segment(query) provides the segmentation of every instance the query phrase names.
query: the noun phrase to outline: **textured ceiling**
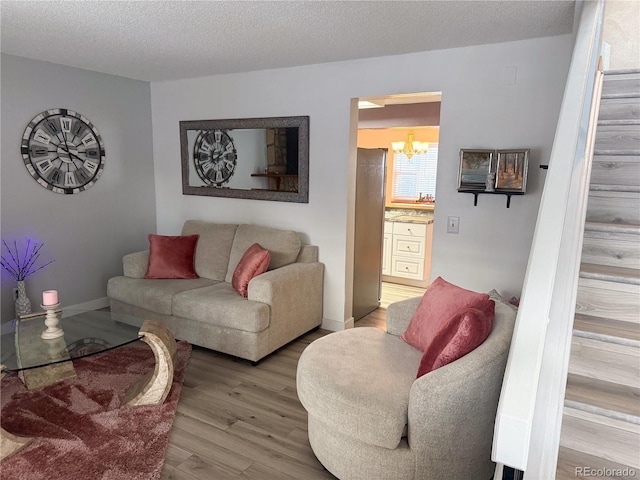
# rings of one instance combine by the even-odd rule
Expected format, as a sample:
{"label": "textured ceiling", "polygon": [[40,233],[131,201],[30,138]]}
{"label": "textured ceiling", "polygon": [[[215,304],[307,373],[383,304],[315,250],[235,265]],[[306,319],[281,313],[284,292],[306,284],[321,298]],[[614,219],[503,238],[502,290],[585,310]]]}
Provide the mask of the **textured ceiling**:
{"label": "textured ceiling", "polygon": [[558,0],[539,1],[269,1],[22,1],[2,0],[1,5],[1,50],[5,53],[148,81],[173,79],[286,67],[508,41],[563,34],[572,32],[575,2]]}

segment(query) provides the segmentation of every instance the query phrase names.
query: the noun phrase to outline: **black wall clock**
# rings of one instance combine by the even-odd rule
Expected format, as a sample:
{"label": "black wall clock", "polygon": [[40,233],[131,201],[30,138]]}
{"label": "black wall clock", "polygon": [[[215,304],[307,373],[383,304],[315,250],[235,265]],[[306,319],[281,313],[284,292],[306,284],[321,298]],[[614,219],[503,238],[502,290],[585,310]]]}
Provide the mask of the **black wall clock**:
{"label": "black wall clock", "polygon": [[229,182],[235,170],[237,159],[237,152],[232,139],[228,133],[222,130],[209,130],[199,132],[196,138],[193,149],[193,159],[196,171],[201,179],[209,185],[219,187]]}
{"label": "black wall clock", "polygon": [[105,150],[103,141],[98,131],[91,121],[79,113],[65,109],[53,109],[42,112],[33,118],[24,131],[21,147],[21,151],[24,163],[30,175],[42,186],[56,193],[73,194],[81,192],[91,187],[102,174],[105,162]]}

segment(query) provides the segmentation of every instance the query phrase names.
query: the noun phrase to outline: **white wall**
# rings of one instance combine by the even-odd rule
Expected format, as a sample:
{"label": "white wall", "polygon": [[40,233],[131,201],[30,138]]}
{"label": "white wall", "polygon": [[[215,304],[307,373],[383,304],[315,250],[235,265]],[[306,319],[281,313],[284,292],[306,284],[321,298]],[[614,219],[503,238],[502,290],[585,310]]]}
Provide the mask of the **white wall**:
{"label": "white wall", "polygon": [[[350,301],[345,298],[350,289],[352,253],[346,239],[351,237],[353,200],[352,185],[355,137],[358,123],[350,121],[350,99],[355,97],[442,90],[440,151],[438,169],[438,202],[435,219],[432,276],[440,276],[474,290],[497,289],[507,294],[517,294],[521,290],[545,173],[537,167],[549,158],[572,47],[571,34],[534,40],[231,75],[151,83],[157,222],[159,234],[178,234],[185,219],[192,218],[214,221],[254,223],[302,231],[307,242],[320,246],[320,259],[325,265],[324,314],[326,328],[341,328],[348,319]],[[301,204],[208,197],[186,196],[181,194],[179,120],[310,115],[310,203]],[[505,208],[506,197],[483,195],[474,208],[472,195],[456,193],[459,148],[514,148],[531,148],[531,154],[527,195],[513,198],[510,210]],[[460,216],[460,235],[446,235],[446,216]],[[506,68],[518,67],[514,85]]]}
{"label": "white wall", "polygon": [[[34,310],[39,309],[42,290],[59,289],[61,302],[66,306],[92,302],[94,306],[105,298],[107,278],[122,273],[122,254],[148,247],[146,235],[155,232],[155,199],[153,169],[150,87],[148,83],[3,54],[1,73],[1,237],[9,241],[25,239],[29,236],[45,243],[41,259],[55,258],[56,262],[27,279],[27,292]],[[50,192],[35,182],[26,170],[20,152],[20,144],[25,127],[36,114],[51,108],[69,108],[86,116],[95,124],[105,143],[106,157],[103,175],[91,189],[74,195],[63,195]],[[2,271],[2,323],[13,318],[12,288],[15,284],[10,276]]]}
{"label": "white wall", "polygon": [[602,39],[611,46],[611,55],[608,69],[614,70],[623,69],[640,69],[640,3],[636,0],[607,0],[605,4]]}

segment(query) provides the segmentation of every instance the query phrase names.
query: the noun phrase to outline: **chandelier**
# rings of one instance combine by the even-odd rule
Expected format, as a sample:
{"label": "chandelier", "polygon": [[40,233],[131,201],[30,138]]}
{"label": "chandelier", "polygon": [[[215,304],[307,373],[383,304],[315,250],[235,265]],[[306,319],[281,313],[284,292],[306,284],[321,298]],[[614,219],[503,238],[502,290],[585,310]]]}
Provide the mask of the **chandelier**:
{"label": "chandelier", "polygon": [[409,160],[413,155],[418,154],[426,153],[426,152],[430,143],[426,142],[414,141],[414,135],[413,131],[409,131],[408,135],[408,139],[405,143],[404,141],[391,142],[393,152],[397,154],[404,153]]}

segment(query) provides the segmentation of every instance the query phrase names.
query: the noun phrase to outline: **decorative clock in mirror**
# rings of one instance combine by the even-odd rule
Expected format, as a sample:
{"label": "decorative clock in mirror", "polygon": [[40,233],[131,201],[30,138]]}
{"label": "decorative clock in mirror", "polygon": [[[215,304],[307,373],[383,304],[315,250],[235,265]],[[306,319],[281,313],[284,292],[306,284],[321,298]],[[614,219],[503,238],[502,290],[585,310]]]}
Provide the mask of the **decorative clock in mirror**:
{"label": "decorative clock in mirror", "polygon": [[308,156],[309,116],[240,119],[180,121],[180,132],[183,194],[308,203],[308,183],[309,161]]}

